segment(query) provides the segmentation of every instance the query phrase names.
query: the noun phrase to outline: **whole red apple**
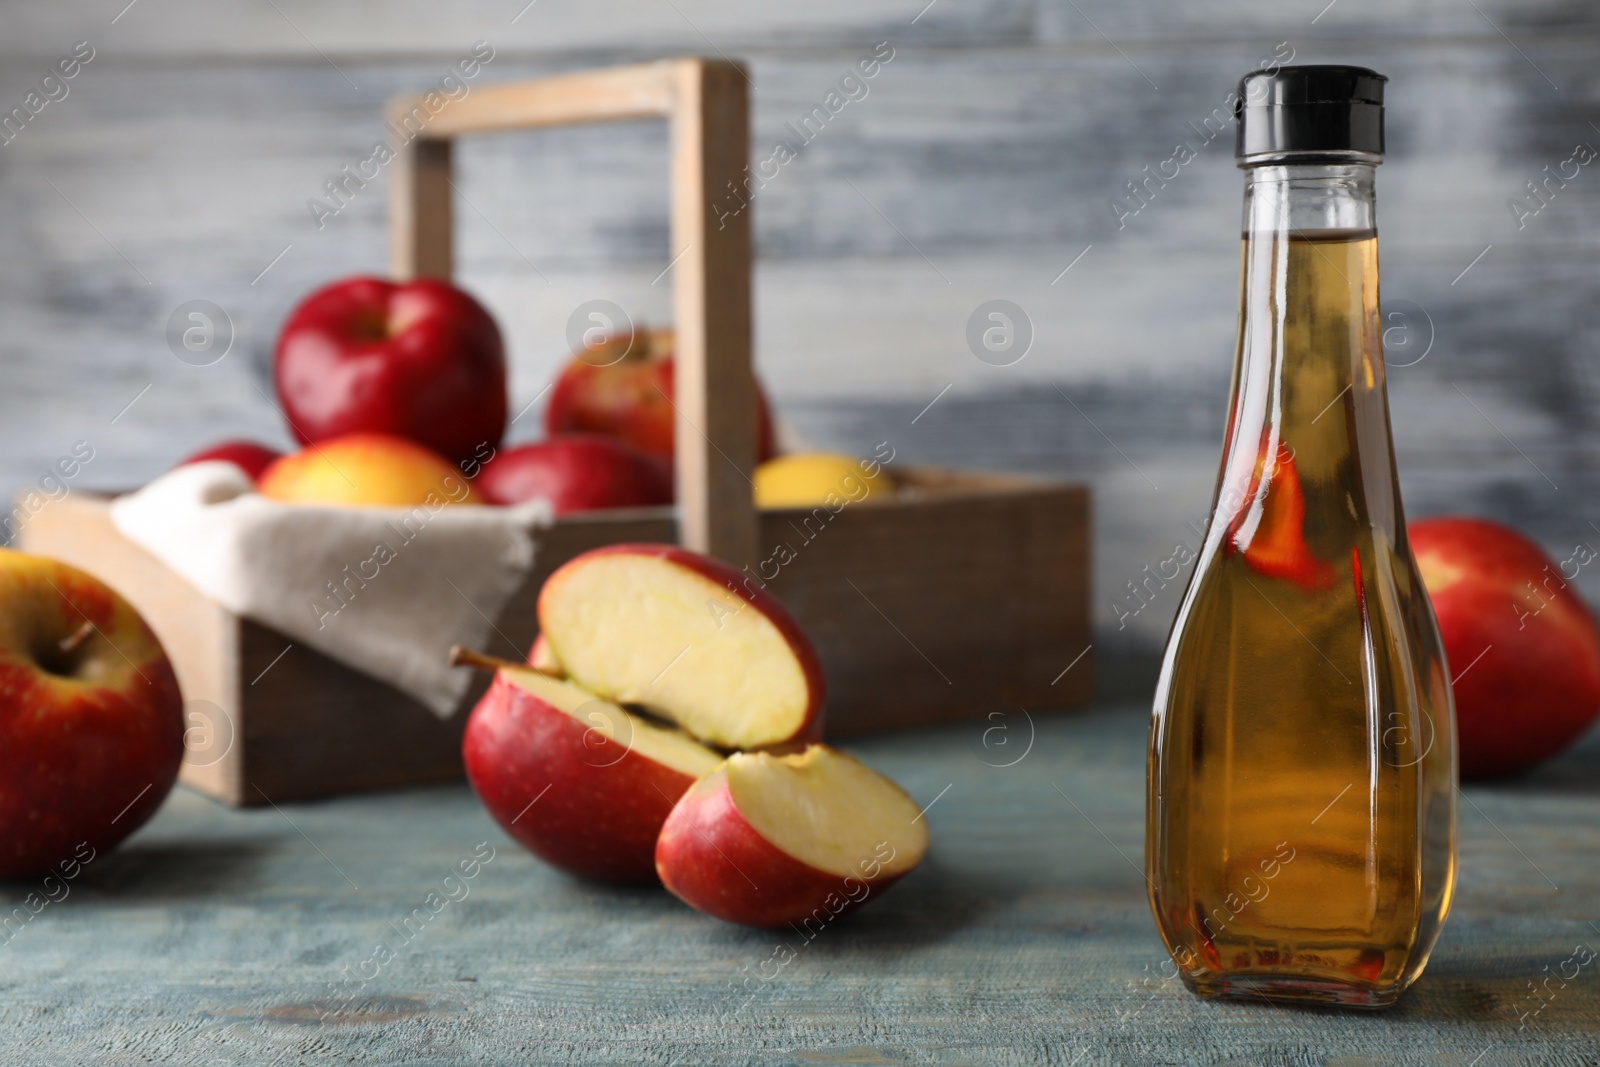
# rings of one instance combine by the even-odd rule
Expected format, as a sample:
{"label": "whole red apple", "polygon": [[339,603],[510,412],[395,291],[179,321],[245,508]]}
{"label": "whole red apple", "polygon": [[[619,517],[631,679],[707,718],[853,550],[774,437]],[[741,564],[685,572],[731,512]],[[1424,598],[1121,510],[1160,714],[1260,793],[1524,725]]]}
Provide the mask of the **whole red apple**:
{"label": "whole red apple", "polygon": [[0,548],[0,879],[36,878],[69,858],[83,859],[110,848],[134,831],[159,808],[175,781],[184,750],[182,698],[170,663],[154,634],[127,601],[92,576],[57,561]]}
{"label": "whole red apple", "polygon": [[[547,433],[594,432],[618,438],[651,455],[671,458],[675,431],[673,337],[672,330],[639,330],[606,341],[576,355],[557,378],[545,414]],[[775,454],[770,409],[758,382],[755,387],[757,407],[757,462],[764,462]]]}
{"label": "whole red apple", "polygon": [[491,503],[509,505],[540,499],[550,500],[556,516],[610,508],[657,506],[672,503],[671,475],[664,460],[648,455],[619,440],[595,434],[566,434],[499,452],[484,465],[475,484]]}
{"label": "whole red apple", "polygon": [[442,280],[422,279],[399,285],[375,277],[353,277],[312,292],[290,315],[281,331],[273,360],[277,393],[292,433],[302,445],[356,432],[374,432],[409,438],[458,463],[472,459],[481,447],[499,445],[507,418],[506,364],[500,331],[490,315],[472,296]]}
{"label": "whole red apple", "polygon": [[656,881],[655,857],[657,836],[674,804],[695,779],[717,767],[722,757],[684,735],[650,722],[569,683],[516,665],[501,669],[468,720],[461,749],[469,781],[490,813],[508,834],[549,864],[586,879],[623,884],[650,884]]}
{"label": "whole red apple", "polygon": [[264,470],[282,456],[280,452],[255,442],[242,439],[234,439],[220,442],[187,457],[175,466],[214,460],[231,462],[243,470],[254,481],[258,480]]}
{"label": "whole red apple", "polygon": [[1562,751],[1588,729],[1600,712],[1600,634],[1592,613],[1570,583],[1580,566],[1595,559],[1595,552],[1583,545],[1564,564],[1552,560],[1532,541],[1504,525],[1468,518],[1437,518],[1409,525],[1411,545],[1435,612],[1453,675],[1462,778],[1506,775],[1524,770]]}

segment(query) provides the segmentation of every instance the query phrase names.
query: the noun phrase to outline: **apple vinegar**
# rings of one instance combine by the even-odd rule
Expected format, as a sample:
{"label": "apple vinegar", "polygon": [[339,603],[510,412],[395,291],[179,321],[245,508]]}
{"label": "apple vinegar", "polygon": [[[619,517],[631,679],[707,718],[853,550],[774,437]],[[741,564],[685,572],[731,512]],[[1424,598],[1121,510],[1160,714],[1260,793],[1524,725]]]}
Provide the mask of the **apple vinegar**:
{"label": "apple vinegar", "polygon": [[[1407,543],[1390,436],[1380,325],[1372,159],[1301,160],[1289,146],[1252,163],[1248,157],[1240,326],[1229,419],[1213,514],[1167,645],[1155,702],[1149,753],[1147,860],[1151,905],[1159,930],[1187,986],[1201,995],[1313,1001],[1368,1007],[1389,1005],[1422,970],[1449,907],[1455,872],[1455,756],[1453,711],[1446,664],[1432,611]],[[1281,68],[1270,101],[1317,90],[1280,83],[1293,72],[1360,68]],[[1294,115],[1274,133],[1296,130]]]}

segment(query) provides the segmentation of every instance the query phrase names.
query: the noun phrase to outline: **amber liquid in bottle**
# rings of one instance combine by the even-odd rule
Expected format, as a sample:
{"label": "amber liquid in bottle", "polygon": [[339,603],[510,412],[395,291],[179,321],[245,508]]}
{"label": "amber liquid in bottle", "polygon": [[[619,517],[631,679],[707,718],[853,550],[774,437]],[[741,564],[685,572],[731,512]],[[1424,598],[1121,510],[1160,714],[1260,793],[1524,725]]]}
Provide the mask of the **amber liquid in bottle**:
{"label": "amber liquid in bottle", "polygon": [[1169,639],[1156,699],[1149,754],[1147,869],[1156,924],[1187,985],[1201,995],[1316,1001],[1366,1007],[1387,1006],[1422,970],[1450,903],[1455,869],[1455,741],[1447,668],[1430,605],[1408,547],[1392,454],[1378,308],[1378,263],[1370,165],[1292,165],[1248,170],[1240,332],[1224,457],[1211,522]]}

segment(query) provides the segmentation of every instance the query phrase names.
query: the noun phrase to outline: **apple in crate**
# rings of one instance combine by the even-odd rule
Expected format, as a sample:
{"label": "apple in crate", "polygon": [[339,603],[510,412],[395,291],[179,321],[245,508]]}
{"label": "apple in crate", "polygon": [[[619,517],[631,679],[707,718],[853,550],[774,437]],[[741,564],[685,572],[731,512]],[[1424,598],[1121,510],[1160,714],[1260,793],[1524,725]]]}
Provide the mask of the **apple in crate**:
{"label": "apple in crate", "polygon": [[757,507],[762,509],[809,508],[827,505],[831,510],[866,501],[882,502],[893,497],[894,487],[888,475],[877,462],[867,462],[843,455],[824,453],[796,453],[775,458],[760,464],[754,473],[754,499]]}
{"label": "apple in crate", "polygon": [[606,699],[641,706],[677,724],[706,743],[728,749],[793,747],[821,737],[824,684],[822,665],[812,645],[788,611],[749,577],[720,561],[668,544],[620,544],[595,549],[573,558],[549,576],[536,603],[541,633],[571,681]]}
{"label": "apple in crate", "polygon": [[352,434],[315,444],[276,461],[258,478],[258,488],[263,496],[288,503],[352,506],[428,507],[456,504],[481,504],[483,500],[470,483],[443,457],[407,439],[385,434]]}
{"label": "apple in crate", "polygon": [[83,861],[118,844],[159,809],[176,779],[184,748],[182,699],[169,659],[149,627],[127,602],[96,578],[56,560],[0,549],[0,879],[38,878],[65,861]]}
{"label": "apple in crate", "polygon": [[403,284],[362,276],[335,282],[307,296],[291,313],[280,332],[274,355],[274,376],[278,396],[291,431],[302,445],[356,432],[381,433],[408,438],[458,463],[484,456],[502,440],[507,418],[507,371],[501,334],[492,317],[472,296],[445,281],[425,278]]}
{"label": "apple in crate", "polygon": [[1570,582],[1596,554],[1583,545],[1560,564],[1522,534],[1500,524],[1468,518],[1437,518],[1408,525],[1411,546],[1436,615],[1452,675],[1462,778],[1501,776],[1527,769],[1564,750],[1593,724],[1600,711],[1600,634],[1593,614]]}
{"label": "apple in crate", "polygon": [[492,504],[512,505],[540,499],[549,500],[556,516],[603,509],[657,506],[673,502],[671,475],[664,460],[645,454],[622,441],[595,434],[563,434],[547,440],[500,451],[482,466],[475,485]]}
{"label": "apple in crate", "polygon": [[282,456],[280,452],[250,440],[235,439],[221,442],[186,457],[177,466],[208,461],[221,461],[232,462],[254,481],[259,481],[261,475],[268,467]]}
{"label": "apple in crate", "polygon": [[631,713],[576,686],[527,668],[458,651],[454,660],[498,669],[493,683],[469,716],[462,745],[467,776],[487,809],[506,832],[541,859],[569,873],[592,880],[619,884],[653,884],[656,880],[654,856],[658,834],[674,804],[695,780],[720,765],[721,756],[680,732]]}
{"label": "apple in crate", "polygon": [[759,927],[818,926],[873,899],[920,863],[928,847],[928,831],[915,802],[891,781],[857,761],[821,744],[796,754],[738,753],[690,787],[669,814],[656,846],[656,866],[664,886],[691,906],[725,921]]}
{"label": "apple in crate", "polygon": [[[619,438],[647,453],[666,458],[672,457],[675,432],[673,330],[639,330],[608,338],[575,355],[556,380],[546,410],[546,430],[551,435],[575,432],[593,432]],[[770,410],[758,382],[756,386],[757,462],[765,461],[775,453]]]}

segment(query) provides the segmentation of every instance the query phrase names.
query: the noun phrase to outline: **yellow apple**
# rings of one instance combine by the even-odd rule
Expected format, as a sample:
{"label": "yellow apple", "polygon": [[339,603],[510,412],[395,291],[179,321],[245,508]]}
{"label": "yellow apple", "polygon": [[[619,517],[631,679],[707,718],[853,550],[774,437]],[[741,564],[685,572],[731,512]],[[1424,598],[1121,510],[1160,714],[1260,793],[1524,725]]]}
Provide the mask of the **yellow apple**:
{"label": "yellow apple", "polygon": [[272,463],[260,476],[258,490],[269,498],[291,503],[402,507],[444,504],[482,504],[482,498],[448,460],[417,443],[386,434],[357,433],[318,442]]}
{"label": "yellow apple", "polygon": [[861,461],[847,456],[829,453],[801,453],[782,456],[763,463],[756,469],[754,477],[756,505],[761,508],[799,508],[887,499],[894,492],[888,476],[875,464],[870,468]]}

